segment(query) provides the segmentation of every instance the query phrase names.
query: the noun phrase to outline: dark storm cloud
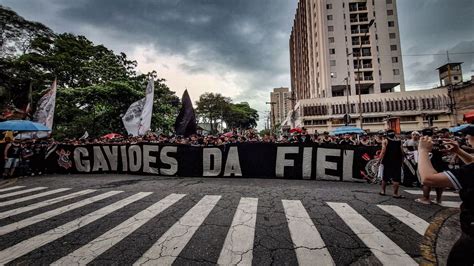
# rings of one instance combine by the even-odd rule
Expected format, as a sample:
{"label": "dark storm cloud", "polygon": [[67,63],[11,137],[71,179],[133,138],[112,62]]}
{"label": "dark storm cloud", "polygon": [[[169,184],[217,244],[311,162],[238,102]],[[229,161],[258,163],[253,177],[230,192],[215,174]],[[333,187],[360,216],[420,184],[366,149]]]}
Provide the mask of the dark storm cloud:
{"label": "dark storm cloud", "polygon": [[289,35],[290,27],[288,20],[293,10],[292,5],[286,0],[234,1],[191,0],[187,1],[149,1],[143,0],[135,1],[123,0],[105,1],[85,0],[78,4],[63,9],[60,15],[63,19],[75,23],[86,24],[106,30],[110,30],[122,35],[124,42],[157,44],[165,53],[183,55],[188,59],[193,61],[191,65],[183,65],[184,69],[193,72],[206,70],[206,65],[217,63],[239,71],[247,71],[251,69],[264,70],[280,73],[288,70],[288,65],[274,64],[275,58],[280,53],[287,50],[288,42],[281,40],[278,33],[282,32],[287,39]]}

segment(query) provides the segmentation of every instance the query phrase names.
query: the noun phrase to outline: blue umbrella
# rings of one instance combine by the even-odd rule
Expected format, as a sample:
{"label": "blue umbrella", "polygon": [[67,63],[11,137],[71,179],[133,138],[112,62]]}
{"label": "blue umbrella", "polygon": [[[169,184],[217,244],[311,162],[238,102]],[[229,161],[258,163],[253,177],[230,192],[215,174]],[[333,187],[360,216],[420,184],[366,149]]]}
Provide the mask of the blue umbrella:
{"label": "blue umbrella", "polygon": [[464,129],[470,126],[472,124],[465,124],[455,127],[449,129],[450,132],[454,133]]}
{"label": "blue umbrella", "polygon": [[8,120],[10,121],[0,122],[0,131],[16,131],[20,132],[37,131],[52,131],[49,128],[39,123],[34,122],[27,120]]}
{"label": "blue umbrella", "polygon": [[334,135],[351,134],[364,134],[365,132],[360,128],[348,126],[343,126],[345,127],[340,127],[333,130],[330,134],[330,135]]}

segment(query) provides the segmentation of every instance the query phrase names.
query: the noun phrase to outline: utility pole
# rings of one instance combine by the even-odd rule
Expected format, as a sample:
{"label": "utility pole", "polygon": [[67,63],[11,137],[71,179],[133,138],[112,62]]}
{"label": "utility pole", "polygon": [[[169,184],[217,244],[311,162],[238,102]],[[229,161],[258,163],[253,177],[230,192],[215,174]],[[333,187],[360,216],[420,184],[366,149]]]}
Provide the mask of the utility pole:
{"label": "utility pole", "polygon": [[[358,68],[357,73],[358,73],[357,77],[358,81],[358,86],[359,106],[359,113],[360,127],[362,130],[363,126],[362,105],[361,90],[361,77],[363,77],[363,75],[361,75],[360,68],[361,65],[360,58],[362,54],[362,44],[363,42],[361,38],[359,49],[359,52],[357,58],[357,62]],[[370,27],[374,24],[375,20],[373,19],[369,22],[367,32],[365,32],[364,37],[365,38],[369,32],[370,31]]]}
{"label": "utility pole", "polygon": [[274,134],[275,120],[274,108],[273,108],[276,103],[277,102],[266,102],[266,104],[270,104],[271,106],[271,130],[272,134]]}
{"label": "utility pole", "polygon": [[348,82],[349,77],[347,77],[345,78],[346,84],[346,95],[347,103],[345,120],[345,124],[347,127],[350,122],[350,118],[349,114],[350,110],[349,95],[349,87]]}

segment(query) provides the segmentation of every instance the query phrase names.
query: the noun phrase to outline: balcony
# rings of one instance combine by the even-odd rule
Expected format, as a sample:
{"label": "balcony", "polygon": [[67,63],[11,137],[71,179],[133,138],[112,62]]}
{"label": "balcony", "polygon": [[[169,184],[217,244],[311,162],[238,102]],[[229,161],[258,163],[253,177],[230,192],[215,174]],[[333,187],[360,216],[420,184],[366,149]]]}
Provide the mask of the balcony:
{"label": "balcony", "polygon": [[372,56],[371,53],[363,53],[361,54],[357,52],[354,52],[353,55],[355,57],[368,57]]}
{"label": "balcony", "polygon": [[354,45],[360,45],[360,42],[358,41],[353,41],[352,44],[352,45],[356,46]]}
{"label": "balcony", "polygon": [[[362,64],[361,66],[360,64],[360,69],[370,69],[374,66],[371,64]],[[355,64],[357,65],[354,65],[354,69],[359,69],[359,65]]]}
{"label": "balcony", "polygon": [[363,77],[355,77],[355,81],[372,81],[374,80],[373,76],[367,76]]}
{"label": "balcony", "polygon": [[351,33],[354,34],[359,34],[360,33],[359,30],[351,30]]}
{"label": "balcony", "polygon": [[367,6],[360,6],[358,7],[354,6],[350,6],[349,11],[350,9],[350,12],[366,11],[367,11]]}

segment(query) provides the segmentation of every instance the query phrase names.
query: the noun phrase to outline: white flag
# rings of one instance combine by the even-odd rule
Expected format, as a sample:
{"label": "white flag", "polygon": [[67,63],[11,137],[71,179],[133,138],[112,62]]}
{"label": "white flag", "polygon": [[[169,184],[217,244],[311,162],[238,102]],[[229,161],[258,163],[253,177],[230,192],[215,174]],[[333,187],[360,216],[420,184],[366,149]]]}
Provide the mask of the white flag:
{"label": "white flag", "polygon": [[[55,109],[56,96],[57,88],[56,81],[55,79],[50,88],[42,97],[38,102],[37,109],[33,117],[33,120],[44,125],[52,130],[53,126],[54,115]],[[41,138],[46,137],[52,132],[50,131],[49,133],[45,132],[37,132],[35,137]]]}
{"label": "white flag", "polygon": [[125,114],[122,119],[125,127],[128,133],[134,136],[143,135],[149,130],[150,130],[152,114],[153,103],[154,91],[154,82],[151,78],[148,83],[146,90],[146,97],[140,100],[135,102],[130,106]]}
{"label": "white flag", "polygon": [[80,137],[80,140],[85,139],[87,139],[89,136],[89,134],[86,130],[84,134],[83,135],[83,136]]}

